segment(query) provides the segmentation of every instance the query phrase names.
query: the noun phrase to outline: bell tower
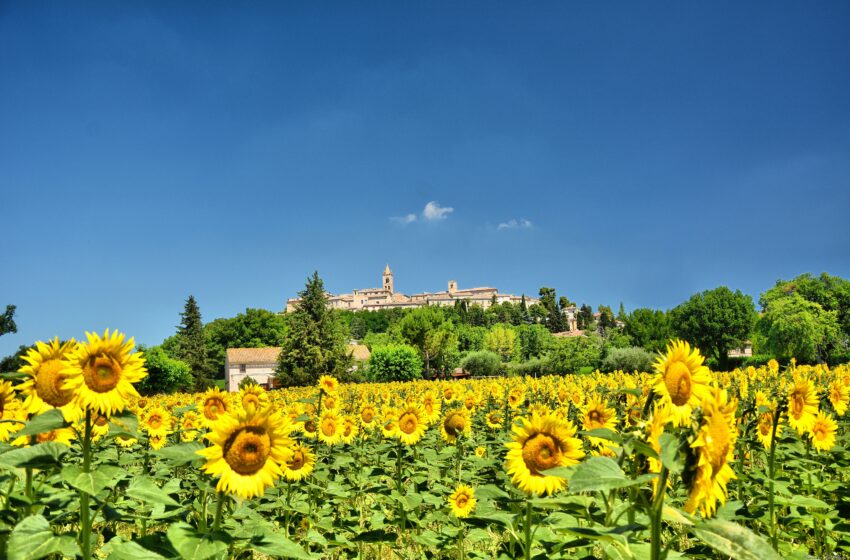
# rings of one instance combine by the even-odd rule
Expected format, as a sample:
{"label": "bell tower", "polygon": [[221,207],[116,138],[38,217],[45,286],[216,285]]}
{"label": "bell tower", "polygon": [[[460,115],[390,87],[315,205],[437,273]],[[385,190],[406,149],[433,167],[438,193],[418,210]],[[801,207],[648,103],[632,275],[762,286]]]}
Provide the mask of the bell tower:
{"label": "bell tower", "polygon": [[383,280],[382,285],[383,289],[388,290],[391,295],[394,289],[393,284],[393,275],[387,262],[387,264],[384,271],[382,277]]}

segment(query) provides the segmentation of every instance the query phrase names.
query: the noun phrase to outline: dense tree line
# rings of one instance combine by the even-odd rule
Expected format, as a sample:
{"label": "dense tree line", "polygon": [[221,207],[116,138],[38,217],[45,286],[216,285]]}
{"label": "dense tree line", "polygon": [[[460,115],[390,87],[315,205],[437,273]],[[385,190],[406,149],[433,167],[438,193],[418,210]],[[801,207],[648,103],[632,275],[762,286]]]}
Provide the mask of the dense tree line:
{"label": "dense tree line", "polygon": [[[540,288],[539,303],[497,303],[486,309],[461,300],[452,306],[353,312],[330,310],[320,277],[315,272],[307,281],[297,311],[284,314],[250,308],[235,316],[203,323],[199,304],[192,295],[186,301],[175,334],[156,346],[145,348],[150,375],[140,389],[147,393],[202,389],[224,376],[225,350],[235,347],[282,347],[277,375],[284,386],[314,383],[316,377],[327,372],[347,380],[408,379],[421,376],[449,376],[457,366],[476,375],[531,374],[648,369],[654,357],[673,338],[684,339],[700,348],[715,368],[763,364],[773,357],[787,363],[792,357],[803,363],[836,363],[850,361],[850,281],[835,276],[803,274],[791,280],[781,280],[760,295],[757,308],[751,297],[723,286],[696,294],[670,310],[639,308],[627,312],[621,303],[616,316],[609,305],[578,305],[549,287]],[[365,344],[374,356],[367,367],[353,368],[349,341]],[[29,346],[21,346],[16,353],[0,361],[0,371],[15,371],[22,365],[20,358]],[[15,332],[14,306],[8,306],[0,321],[0,332]],[[729,358],[730,351],[751,343],[754,355],[748,358]],[[564,333],[573,318],[580,332]]]}

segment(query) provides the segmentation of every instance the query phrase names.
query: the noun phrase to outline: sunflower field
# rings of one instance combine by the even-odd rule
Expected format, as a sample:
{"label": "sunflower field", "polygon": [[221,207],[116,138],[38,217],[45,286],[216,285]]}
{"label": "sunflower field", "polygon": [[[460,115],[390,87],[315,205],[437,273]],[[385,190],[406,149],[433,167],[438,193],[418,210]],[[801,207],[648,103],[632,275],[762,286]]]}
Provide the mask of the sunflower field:
{"label": "sunflower field", "polygon": [[697,349],[675,340],[648,372],[343,385],[324,375],[314,387],[268,391],[252,384],[231,395],[215,390],[141,398],[133,386],[146,375],[143,355],[120,332],[89,333],[85,342],[41,342],[25,356],[26,366],[0,382],[0,555],[12,560],[44,558],[172,559],[243,558],[706,558],[766,559],[850,556],[850,460],[846,411],[850,400],[850,367],[777,365],[726,372],[709,371]]}

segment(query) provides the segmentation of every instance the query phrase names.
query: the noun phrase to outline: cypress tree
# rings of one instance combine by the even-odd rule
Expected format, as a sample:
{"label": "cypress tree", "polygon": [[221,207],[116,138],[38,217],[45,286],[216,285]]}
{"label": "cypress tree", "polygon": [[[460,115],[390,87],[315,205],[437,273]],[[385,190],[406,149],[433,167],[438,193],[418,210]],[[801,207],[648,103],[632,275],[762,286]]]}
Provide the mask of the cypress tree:
{"label": "cypress tree", "polygon": [[295,309],[288,317],[288,328],[284,338],[276,370],[277,377],[281,385],[286,387],[316,384],[319,375],[328,374],[344,378],[352,362],[348,349],[346,328],[341,319],[329,307],[322,280],[315,271],[312,277],[308,278],[304,291],[299,292],[300,300]]}
{"label": "cypress tree", "polygon": [[177,337],[178,341],[177,349],[179,354],[178,358],[190,366],[194,380],[195,390],[204,390],[209,383],[207,376],[207,360],[204,330],[200,311],[194,296],[190,295],[185,304],[184,310],[181,314],[181,323],[178,327]]}

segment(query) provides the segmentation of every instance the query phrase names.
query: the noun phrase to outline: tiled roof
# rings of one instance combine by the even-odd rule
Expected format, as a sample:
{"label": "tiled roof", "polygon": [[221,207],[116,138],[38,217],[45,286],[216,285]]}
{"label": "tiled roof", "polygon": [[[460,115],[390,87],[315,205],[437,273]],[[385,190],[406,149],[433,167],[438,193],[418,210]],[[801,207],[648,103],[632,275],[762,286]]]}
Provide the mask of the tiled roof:
{"label": "tiled roof", "polygon": [[360,344],[350,344],[349,347],[350,348],[352,357],[357,361],[367,361],[370,357],[370,352],[367,346]]}
{"label": "tiled roof", "polygon": [[232,364],[267,364],[276,363],[279,353],[280,355],[281,347],[267,347],[263,348],[230,348],[226,350],[228,362]]}

